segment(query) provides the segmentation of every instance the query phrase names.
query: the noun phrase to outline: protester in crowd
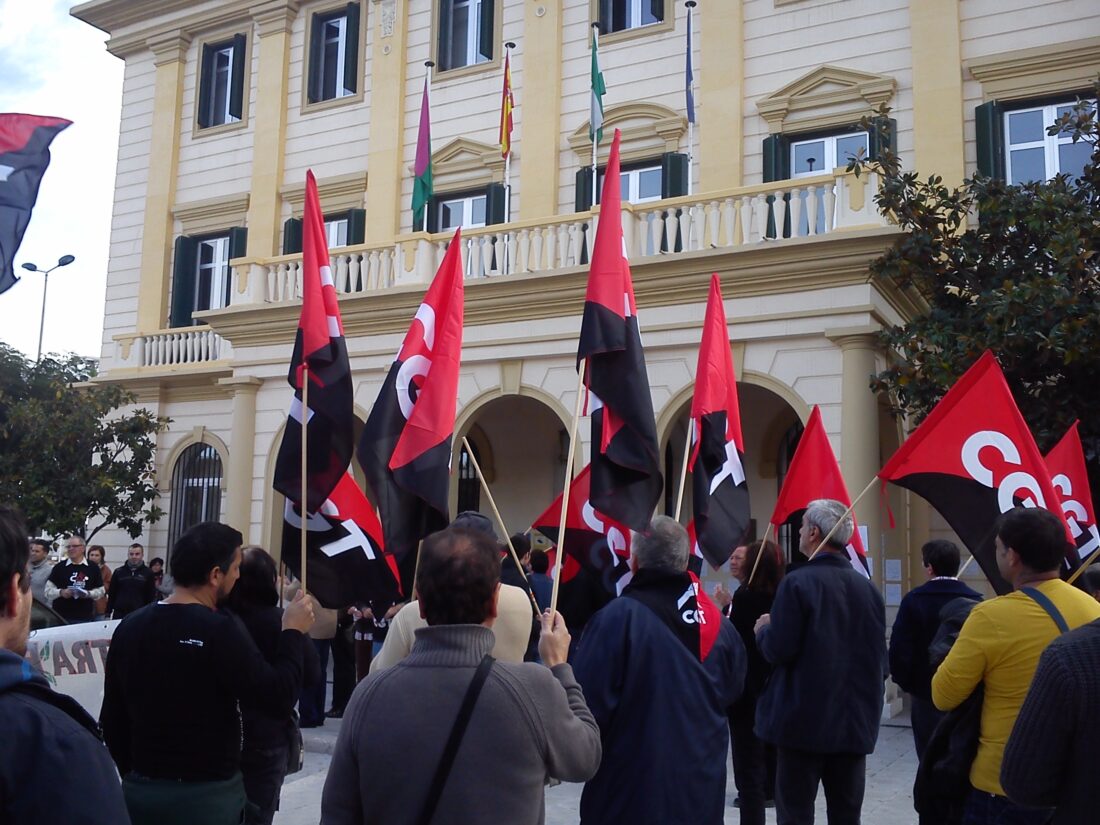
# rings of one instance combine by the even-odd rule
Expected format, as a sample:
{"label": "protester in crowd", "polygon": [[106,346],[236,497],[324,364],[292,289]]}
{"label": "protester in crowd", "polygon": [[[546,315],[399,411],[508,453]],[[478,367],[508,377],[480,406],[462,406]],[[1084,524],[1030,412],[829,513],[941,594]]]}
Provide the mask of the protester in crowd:
{"label": "protester in crowd", "polygon": [[953,542],[943,539],[926,542],[921,549],[922,560],[928,581],[910,591],[901,601],[891,633],[889,649],[890,673],[895,683],[910,695],[911,725],[918,759],[923,757],[929,738],[944,714],[932,704],[931,689],[932,668],[929,653],[930,647],[940,625],[942,607],[959,597],[980,602],[981,595],[957,579],[960,563],[960,550]]}
{"label": "protester in crowd", "polygon": [[374,630],[374,617],[373,610],[369,603],[363,602],[349,607],[348,612],[354,620],[353,629],[353,642],[355,661],[356,683],[362,680],[368,674],[373,656]]}
{"label": "protester in crowd", "polygon": [[83,537],[72,535],[65,540],[67,559],[55,565],[48,576],[45,592],[47,599],[51,600],[53,609],[69,623],[93,621],[95,600],[103,597],[105,591],[99,566],[88,561],[85,557],[85,543]]}
{"label": "protester in crowd", "polygon": [[156,589],[159,598],[165,598],[171,595],[174,589],[174,584],[172,576],[168,575],[164,570],[165,564],[163,559],[156,557],[150,563],[150,568],[153,572]]}
{"label": "protester in crowd", "polygon": [[[325,706],[328,690],[328,667],[333,638],[337,631],[337,610],[316,606],[314,611],[316,619],[308,634],[314,647],[319,663],[318,672],[303,680],[299,702],[300,724],[301,728],[314,728],[323,726],[325,719]],[[296,581],[290,588],[290,598],[295,598],[300,589],[300,582]]]}
{"label": "protester in crowd", "polygon": [[799,533],[800,551],[811,560],[789,571],[778,587],[771,612],[760,617],[755,626],[757,645],[764,658],[775,668],[758,702],[756,734],[777,747],[776,798],[778,821],[790,825],[812,824],[819,783],[825,788],[830,823],[859,823],[864,794],[866,756],[875,749],[882,708],[887,665],[884,600],[876,587],[853,568],[845,550],[855,525],[844,503],[824,498],[808,503]]}
{"label": "protester in crowd", "polygon": [[530,551],[531,572],[528,578],[540,609],[544,611],[550,606],[553,587],[553,580],[548,574],[550,563],[549,555],[544,551],[536,549]]}
{"label": "protester in crowd", "polygon": [[[499,545],[483,532],[451,527],[423,540],[417,577],[418,606],[428,625],[417,630],[415,645],[406,659],[381,673],[374,672],[356,688],[345,715],[322,795],[322,825],[373,823],[401,825],[430,822],[436,810],[443,814],[433,821],[469,825],[542,822],[544,818],[544,787],[547,777],[580,782],[593,774],[600,759],[600,735],[566,659],[569,635],[559,614],[544,613],[540,649],[546,666],[495,661],[490,655],[500,574]],[[444,748],[453,738],[456,748]]]}
{"label": "protester in crowd", "polygon": [[1100,566],[1091,566],[1078,577],[1077,582],[1077,586],[1082,590],[1087,593],[1100,602]]}
{"label": "protester in crowd", "polygon": [[308,595],[298,595],[283,614],[275,666],[270,666],[234,617],[219,611],[238,580],[242,539],[240,532],[224,524],[204,522],[186,531],[171,549],[176,589],[166,600],[148,605],[125,617],[114,632],[107,661],[101,721],[108,746],[123,778],[123,788],[133,825],[240,825],[246,806],[246,793],[241,773],[241,722],[239,703],[246,699],[272,714],[288,714],[301,690],[303,633],[313,624],[313,601]]}
{"label": "protester in crowd", "polygon": [[1002,785],[1010,799],[1021,805],[1056,808],[1050,825],[1080,825],[1096,819],[1095,781],[1097,765],[1100,761],[1100,621],[1093,621],[1058,638],[1042,653],[1027,695],[1005,749],[1000,776]]}
{"label": "protester in crowd", "polygon": [[104,587],[105,595],[94,600],[94,619],[101,620],[106,616],[108,598],[106,594],[110,587],[112,574],[110,567],[105,562],[105,548],[99,544],[89,546],[87,550],[88,561],[99,568]]}
{"label": "protester in crowd", "polygon": [[580,802],[581,825],[639,822],[714,824],[724,822],[726,776],[725,767],[729,744],[727,711],[741,693],[747,665],[744,647],[735,631],[687,572],[689,544],[686,530],[670,516],[655,517],[645,533],[632,535],[630,564],[634,576],[621,595],[593,616],[575,656],[576,674],[601,732],[604,754],[597,774],[586,783]]}
{"label": "protester in crowd", "polygon": [[157,600],[155,576],[150,568],[143,562],[144,548],[140,543],[133,543],[128,549],[127,562],[115,570],[112,575],[107,599],[107,615],[115,619],[120,619],[142,607]]}
{"label": "protester in crowd", "polygon": [[[270,825],[279,806],[280,791],[286,774],[291,740],[299,735],[296,716],[291,708],[274,712],[252,696],[245,696],[240,703],[243,734],[240,766],[247,798],[254,808],[250,808],[245,821],[251,825]],[[276,565],[271,556],[260,547],[252,545],[242,549],[238,581],[229,596],[227,607],[241,621],[265,660],[274,667],[278,664],[283,612],[279,605]],[[315,649],[306,636],[299,635],[305,681],[318,678],[320,667]]]}
{"label": "protester in crowd", "polygon": [[346,705],[357,682],[355,668],[355,655],[352,636],[354,619],[345,608],[337,611],[337,629],[330,646],[333,663],[333,682],[330,708],[325,713],[325,718],[342,718]]}
{"label": "protester in crowd", "polygon": [[940,710],[947,711],[962,703],[980,683],[984,685],[979,745],[970,770],[971,794],[966,803],[965,822],[969,825],[983,825],[1010,821],[1022,825],[1045,823],[1050,811],[1029,809],[1008,799],[1000,782],[1001,766],[1005,746],[1023,702],[1042,652],[1060,633],[1100,618],[1100,603],[1058,577],[1068,545],[1063,520],[1042,508],[1016,508],[1003,514],[997,523],[995,543],[997,567],[1014,592],[975,605],[946,658],[932,677],[932,699]]}
{"label": "protester in crowd", "polygon": [[[29,550],[23,520],[8,507],[0,507],[0,721],[0,822],[10,825],[41,825],[58,822],[76,825],[126,825],[130,822],[114,765],[100,738],[98,726],[76,701],[51,689],[45,678],[24,659],[29,632],[32,601],[28,568]],[[66,798],[58,797],[70,777],[79,776],[79,794]]]}
{"label": "protester in crowd", "polygon": [[754,727],[758,700],[773,669],[757,648],[754,628],[759,617],[770,612],[778,588],[784,576],[784,567],[779,549],[774,543],[757,541],[736,548],[730,558],[730,573],[741,584],[732,594],[728,614],[747,651],[747,671],[743,693],[730,709],[729,718],[734,773],[737,790],[741,825],[762,825],[765,821],[765,805],[774,803],[775,765],[775,749],[755,736]]}
{"label": "protester in crowd", "polygon": [[45,590],[47,581],[54,564],[49,560],[49,555],[52,549],[51,544],[45,539],[32,539],[30,543],[30,560],[29,571],[31,586],[31,593],[35,599],[48,606],[52,601],[46,598]]}

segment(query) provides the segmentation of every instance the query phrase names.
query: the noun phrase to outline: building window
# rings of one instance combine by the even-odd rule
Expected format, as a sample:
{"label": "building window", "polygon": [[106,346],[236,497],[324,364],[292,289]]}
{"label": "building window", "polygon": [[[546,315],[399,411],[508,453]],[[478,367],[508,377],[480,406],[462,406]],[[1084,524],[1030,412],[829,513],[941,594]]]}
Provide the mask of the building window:
{"label": "building window", "polygon": [[459,68],[493,60],[495,35],[494,20],[496,0],[439,0],[438,63],[441,71]]}
{"label": "building window", "polygon": [[[365,239],[365,210],[357,207],[343,212],[325,214],[324,221],[327,247],[331,250],[335,248],[363,244]],[[284,222],[284,227],[282,251],[284,255],[298,254],[302,253],[303,231],[302,218],[290,218]]]}
{"label": "building window", "polygon": [[665,0],[599,0],[599,17],[600,31],[604,34],[632,29],[663,22],[665,18]]}
{"label": "building window", "polygon": [[1010,184],[1019,184],[1050,179],[1059,174],[1065,174],[1073,178],[1080,176],[1091,155],[1092,145],[1087,141],[1072,142],[1072,129],[1065,129],[1054,135],[1049,135],[1046,130],[1064,114],[1073,112],[1076,105],[1070,101],[1054,104],[1033,106],[1006,111],[1003,116],[1003,132],[1005,139],[1005,180]]}
{"label": "building window", "polygon": [[438,231],[447,231],[462,227],[467,229],[486,226],[486,196],[482,194],[442,198],[436,204],[437,211]]}
{"label": "building window", "polygon": [[[621,197],[623,201],[638,204],[662,199],[662,168],[660,164],[654,165],[644,165],[622,169],[620,173],[620,181]],[[601,168],[598,172],[597,204],[602,193],[605,170]]]}
{"label": "building window", "polygon": [[231,272],[229,260],[245,255],[247,241],[247,229],[239,227],[217,235],[195,236],[181,236],[176,240],[173,270],[172,298],[169,323],[171,327],[191,326],[194,322],[192,316],[194,312],[227,307],[230,303]]}
{"label": "building window", "polygon": [[221,459],[216,449],[208,444],[198,443],[186,447],[178,458],[173,469],[169,519],[168,544],[169,549],[174,546],[178,538],[190,528],[202,522],[219,520],[220,514],[223,468]]}
{"label": "building window", "polygon": [[310,43],[308,99],[311,103],[342,98],[357,94],[360,74],[359,51],[360,3],[350,3],[345,7],[325,13],[319,13],[312,16]]}
{"label": "building window", "polygon": [[[687,177],[689,173],[687,155],[678,153],[666,153],[658,160],[646,160],[628,164],[621,168],[620,175],[621,198],[625,202],[640,204],[667,198],[679,197],[687,194]],[[591,167],[582,167],[576,174],[576,211],[586,211],[593,205]],[[597,183],[594,202],[598,204],[602,195],[605,168],[598,168]]]}
{"label": "building window", "polygon": [[869,147],[869,134],[865,131],[826,135],[803,140],[793,140],[790,144],[790,178],[796,178],[816,175],[846,166],[853,159],[867,159]]}
{"label": "building window", "polygon": [[245,35],[236,35],[232,39],[214,44],[204,44],[202,48],[201,70],[197,119],[200,128],[206,128],[239,122],[242,118],[245,82]]}
{"label": "building window", "polygon": [[327,247],[330,249],[349,245],[348,236],[348,218],[344,216],[325,220],[325,227]]}
{"label": "building window", "polygon": [[[479,511],[481,486],[477,474],[465,445],[460,449],[457,506],[457,512]],[[475,459],[480,463],[481,459],[476,447],[471,444]]]}

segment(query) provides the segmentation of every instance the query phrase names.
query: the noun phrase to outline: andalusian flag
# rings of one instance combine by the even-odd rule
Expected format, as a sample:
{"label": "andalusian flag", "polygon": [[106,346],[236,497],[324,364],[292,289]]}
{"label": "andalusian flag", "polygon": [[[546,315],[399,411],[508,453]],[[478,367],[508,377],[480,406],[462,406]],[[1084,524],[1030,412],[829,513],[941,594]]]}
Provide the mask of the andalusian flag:
{"label": "andalusian flag", "polygon": [[511,147],[511,134],[513,127],[512,113],[514,108],[514,99],[510,71],[510,56],[506,53],[504,65],[504,71],[499,138],[502,156],[506,158],[510,155]]}
{"label": "andalusian flag", "polygon": [[598,52],[598,30],[594,25],[592,38],[590,122],[589,127],[590,141],[596,144],[602,141],[603,133],[604,111],[602,98],[606,91],[603,75],[599,67]]}
{"label": "andalusian flag", "polygon": [[413,229],[426,229],[425,210],[433,195],[431,156],[430,115],[429,77],[425,76],[420,115],[418,139],[415,159],[413,193],[412,197]]}

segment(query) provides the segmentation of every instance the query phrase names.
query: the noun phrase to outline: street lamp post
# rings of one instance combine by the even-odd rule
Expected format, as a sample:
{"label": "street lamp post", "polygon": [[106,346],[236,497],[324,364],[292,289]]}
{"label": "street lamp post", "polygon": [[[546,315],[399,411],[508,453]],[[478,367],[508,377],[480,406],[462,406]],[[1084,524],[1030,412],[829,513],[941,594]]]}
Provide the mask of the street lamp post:
{"label": "street lamp post", "polygon": [[66,266],[75,261],[75,256],[71,255],[63,255],[58,261],[56,265],[46,270],[38,269],[34,263],[26,262],[21,265],[23,269],[33,272],[37,272],[44,275],[43,295],[41,311],[40,328],[38,347],[38,352],[36,363],[41,360],[45,316],[46,310],[48,280],[49,274],[58,268]]}

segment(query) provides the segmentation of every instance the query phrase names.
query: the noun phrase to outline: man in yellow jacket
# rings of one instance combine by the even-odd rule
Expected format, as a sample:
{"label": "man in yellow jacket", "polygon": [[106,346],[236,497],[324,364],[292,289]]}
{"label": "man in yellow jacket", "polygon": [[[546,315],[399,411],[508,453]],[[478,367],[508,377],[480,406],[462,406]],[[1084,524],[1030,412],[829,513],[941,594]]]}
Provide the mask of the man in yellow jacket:
{"label": "man in yellow jacket", "polygon": [[1023,808],[1008,800],[1000,783],[1001,762],[1008,737],[1025,698],[1042,651],[1062,632],[1060,621],[1070,630],[1100,617],[1100,602],[1058,578],[1068,544],[1062,521],[1046,510],[1017,508],[1000,516],[995,543],[999,570],[1015,592],[976,605],[966,621],[953,648],[932,679],[932,697],[939,710],[950,710],[962,703],[981,682],[985,687],[978,752],[970,770],[971,791],[964,820],[969,825],[983,825],[1011,821],[1020,825],[1039,825],[1048,819],[1049,810]]}

